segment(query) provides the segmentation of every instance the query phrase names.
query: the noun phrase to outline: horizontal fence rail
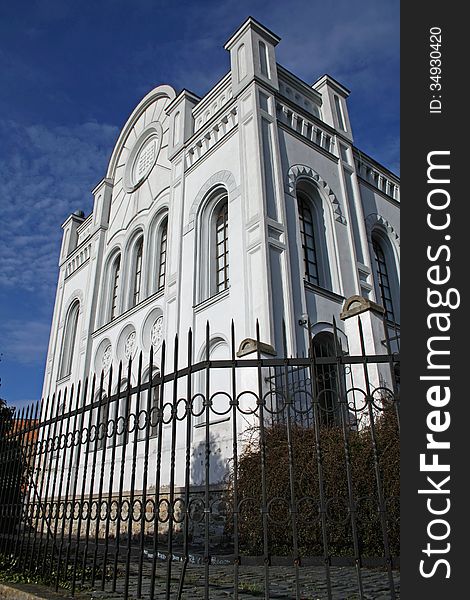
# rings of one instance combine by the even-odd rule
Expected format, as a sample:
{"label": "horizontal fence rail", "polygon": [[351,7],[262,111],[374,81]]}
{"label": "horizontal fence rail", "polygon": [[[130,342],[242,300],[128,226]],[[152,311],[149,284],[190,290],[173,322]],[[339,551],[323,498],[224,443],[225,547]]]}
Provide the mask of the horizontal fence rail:
{"label": "horizontal fence rail", "polygon": [[233,322],[227,358],[212,358],[210,329],[207,325],[204,360],[194,361],[191,330],[183,346],[177,336],[170,349],[165,343],[144,362],[142,353],[126,364],[99,374],[19,411],[2,406],[0,413],[0,553],[4,566],[58,589],[65,586],[73,596],[81,589],[97,589],[126,598],[296,598],[399,598],[399,353],[392,351],[393,339],[385,322],[384,354],[367,355],[360,317],[357,334],[363,352],[354,356],[344,353],[336,327],[316,345],[312,342],[306,357],[266,357],[257,325],[256,351],[245,358],[237,358]]}

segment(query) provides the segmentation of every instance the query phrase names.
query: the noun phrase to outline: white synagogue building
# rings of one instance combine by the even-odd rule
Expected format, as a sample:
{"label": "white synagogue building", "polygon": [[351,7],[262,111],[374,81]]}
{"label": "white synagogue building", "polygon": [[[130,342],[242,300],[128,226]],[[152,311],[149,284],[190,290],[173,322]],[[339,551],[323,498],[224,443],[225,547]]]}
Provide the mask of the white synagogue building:
{"label": "white synagogue building", "polygon": [[[226,75],[202,98],[186,90],[176,91],[169,85],[157,85],[134,109],[117,140],[103,178],[93,190],[94,206],[89,216],[77,211],[64,222],[57,288],[42,397],[47,397],[112,366],[115,377],[120,363],[142,354],[146,366],[152,345],[157,366],[164,338],[168,362],[172,365],[175,333],[184,341],[191,327],[194,360],[230,358],[231,319],[235,324],[239,357],[256,351],[256,319],[264,356],[282,356],[285,343],[289,355],[306,355],[311,339],[327,343],[336,319],[344,352],[359,353],[356,314],[361,313],[368,353],[385,353],[382,315],[390,326],[399,324],[399,178],[355,147],[348,111],[348,89],[326,74],[309,85],[276,62],[276,48],[280,38],[249,17],[225,44],[230,66]],[[210,323],[209,351],[206,347],[206,322]],[[186,364],[183,351],[179,363]]]}

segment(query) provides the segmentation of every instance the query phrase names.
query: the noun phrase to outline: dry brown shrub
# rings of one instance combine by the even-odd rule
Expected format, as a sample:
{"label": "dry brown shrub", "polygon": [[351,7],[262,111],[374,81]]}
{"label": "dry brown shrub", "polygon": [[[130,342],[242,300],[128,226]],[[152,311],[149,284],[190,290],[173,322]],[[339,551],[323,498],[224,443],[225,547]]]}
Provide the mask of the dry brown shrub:
{"label": "dry brown shrub", "polygon": [[[292,555],[294,547],[294,524],[297,531],[298,552],[302,556],[322,556],[324,552],[323,534],[320,513],[319,463],[314,429],[293,425],[290,430],[291,454],[289,459],[288,429],[283,424],[264,429],[264,470],[260,430],[252,430],[250,440],[238,460],[238,498],[240,508],[238,530],[241,554],[263,555],[264,541],[263,530],[267,531],[268,551],[270,555]],[[319,443],[326,513],[326,535],[328,542],[328,554],[332,556],[354,556],[353,531],[349,496],[344,435],[341,427],[320,427]],[[352,497],[356,505],[356,527],[360,553],[364,556],[375,557],[385,555],[377,491],[377,471],[374,458],[371,430],[370,426],[357,431],[350,431],[348,438],[350,474]],[[382,484],[385,502],[388,543],[393,556],[399,556],[399,441],[396,414],[388,407],[375,421],[375,431],[379,474]],[[229,486],[229,506],[233,506],[234,473],[232,468]],[[263,480],[268,510],[265,519],[267,527],[263,529]],[[233,534],[233,512],[226,523]],[[296,514],[292,511],[291,494],[295,498]]]}

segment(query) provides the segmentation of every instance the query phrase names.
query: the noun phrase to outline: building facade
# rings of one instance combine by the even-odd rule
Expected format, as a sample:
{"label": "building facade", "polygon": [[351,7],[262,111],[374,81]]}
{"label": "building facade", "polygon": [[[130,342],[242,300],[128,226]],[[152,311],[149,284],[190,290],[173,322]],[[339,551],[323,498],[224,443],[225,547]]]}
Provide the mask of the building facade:
{"label": "building facade", "polygon": [[[396,176],[355,147],[347,104],[349,90],[326,74],[309,86],[276,62],[278,37],[250,17],[224,45],[230,56],[230,70],[202,99],[185,89],[179,93],[167,84],[154,88],[133,111],[115,144],[105,176],[93,191],[94,206],[91,214],[74,213],[65,221],[57,291],[42,396],[47,397],[94,373],[106,372],[142,352],[145,366],[152,346],[157,365],[165,338],[168,356],[172,356],[175,333],[184,338],[191,327],[194,359],[230,357],[230,325],[234,319],[240,356],[255,348],[257,319],[263,354],[281,356],[285,345],[289,354],[306,354],[311,338],[326,340],[336,319],[344,351],[354,353],[358,347],[357,336],[344,318],[345,302],[352,298],[370,309],[362,314],[368,353],[384,353],[383,333],[373,320],[384,311],[388,324],[399,324],[399,182]],[[206,347],[206,323],[210,321],[210,348]]]}

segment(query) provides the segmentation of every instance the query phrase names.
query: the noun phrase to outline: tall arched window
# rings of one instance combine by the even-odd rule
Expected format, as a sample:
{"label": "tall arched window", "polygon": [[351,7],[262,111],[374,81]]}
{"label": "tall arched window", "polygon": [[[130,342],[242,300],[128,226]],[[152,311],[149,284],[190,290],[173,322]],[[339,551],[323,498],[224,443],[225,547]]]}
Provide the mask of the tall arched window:
{"label": "tall arched window", "polygon": [[126,379],[122,379],[115,394],[115,404],[114,408],[111,412],[113,416],[115,428],[116,446],[126,443],[129,439],[129,421],[132,409],[132,396],[130,395],[131,383]]}
{"label": "tall arched window", "polygon": [[78,327],[79,309],[80,306],[78,300],[72,304],[67,315],[62,346],[61,362],[60,366],[59,379],[70,375],[72,369],[74,350],[76,343],[77,331]]}
{"label": "tall arched window", "polygon": [[320,286],[320,281],[318,272],[317,255],[315,241],[314,223],[310,203],[305,196],[298,194],[298,206],[300,233],[304,266],[304,272],[306,280]]}
{"label": "tall arched window", "polygon": [[[139,430],[138,437],[138,441],[145,440],[148,432],[150,438],[158,436],[159,422],[159,407],[160,389],[161,383],[159,374],[157,369],[155,369],[155,374],[152,379],[151,385],[150,400],[147,394],[141,393],[140,406],[140,413],[138,416],[138,426]],[[147,374],[142,377],[142,382],[147,383],[149,378]],[[148,403],[150,401],[150,406]]]}
{"label": "tall arched window", "polygon": [[392,250],[379,233],[375,232],[372,235],[372,246],[374,258],[376,294],[377,300],[384,306],[386,319],[393,323],[398,322],[397,282],[397,278]]}
{"label": "tall arched window", "polygon": [[214,222],[215,233],[213,238],[214,248],[215,284],[215,294],[228,288],[229,284],[229,262],[228,239],[228,203],[226,199],[215,209]]}
{"label": "tall arched window", "polygon": [[260,68],[262,73],[265,77],[270,78],[268,52],[266,44],[262,41],[259,41]]}
{"label": "tall arched window", "polygon": [[202,203],[197,218],[196,252],[197,256],[196,265],[196,302],[201,302],[229,288],[229,242],[228,197],[226,189],[219,185]]}
{"label": "tall arched window", "polygon": [[96,427],[95,435],[93,435],[93,441],[90,441],[88,448],[88,452],[94,452],[96,443],[96,449],[99,450],[103,449],[104,445],[104,440],[106,435],[109,413],[109,406],[107,402],[107,397],[105,392],[103,390],[96,392],[94,399],[94,403],[100,401],[100,405],[92,409],[91,420],[91,425]]}
{"label": "tall arched window", "polygon": [[121,259],[121,255],[119,254],[114,261],[112,265],[111,272],[111,294],[110,317],[111,322],[117,315],[118,303],[119,282],[120,276]]}
{"label": "tall arched window", "polygon": [[241,44],[238,49],[237,52],[238,79],[240,83],[246,75],[247,71],[246,62],[246,58],[245,45]]}
{"label": "tall arched window", "polygon": [[[338,405],[339,399],[338,395],[339,391],[338,380],[338,368],[336,360],[336,350],[333,334],[326,332],[321,332],[314,336],[313,341],[313,352],[315,363],[315,390],[318,401],[320,423],[327,425],[332,425],[338,422]],[[322,363],[316,362],[317,358],[330,359],[331,363]],[[339,375],[344,377],[344,373]]]}
{"label": "tall arched window", "polygon": [[158,269],[157,288],[157,292],[165,287],[166,270],[167,244],[167,230],[168,220],[166,217],[160,227],[159,243],[158,256]]}
{"label": "tall arched window", "polygon": [[[195,388],[193,392],[194,408],[195,419],[193,424],[197,427],[205,423],[208,415],[210,423],[215,423],[227,420],[227,413],[225,412],[231,397],[232,390],[230,381],[227,377],[226,369],[222,368],[211,368],[210,373],[205,370],[201,370],[195,378]],[[220,337],[214,337],[209,342],[208,349],[205,344],[200,353],[200,360],[210,360],[212,361],[229,359],[230,354],[230,348],[226,341]],[[208,414],[205,408],[204,399],[210,404]]]}
{"label": "tall arched window", "polygon": [[141,237],[136,244],[134,262],[132,287],[131,308],[137,305],[141,298],[142,263],[143,247],[143,238]]}
{"label": "tall arched window", "polygon": [[301,250],[301,257],[303,264],[303,271],[305,280],[310,283],[328,289],[332,289],[331,273],[326,235],[326,225],[322,198],[314,186],[305,181],[300,181],[297,191],[297,201]]}

